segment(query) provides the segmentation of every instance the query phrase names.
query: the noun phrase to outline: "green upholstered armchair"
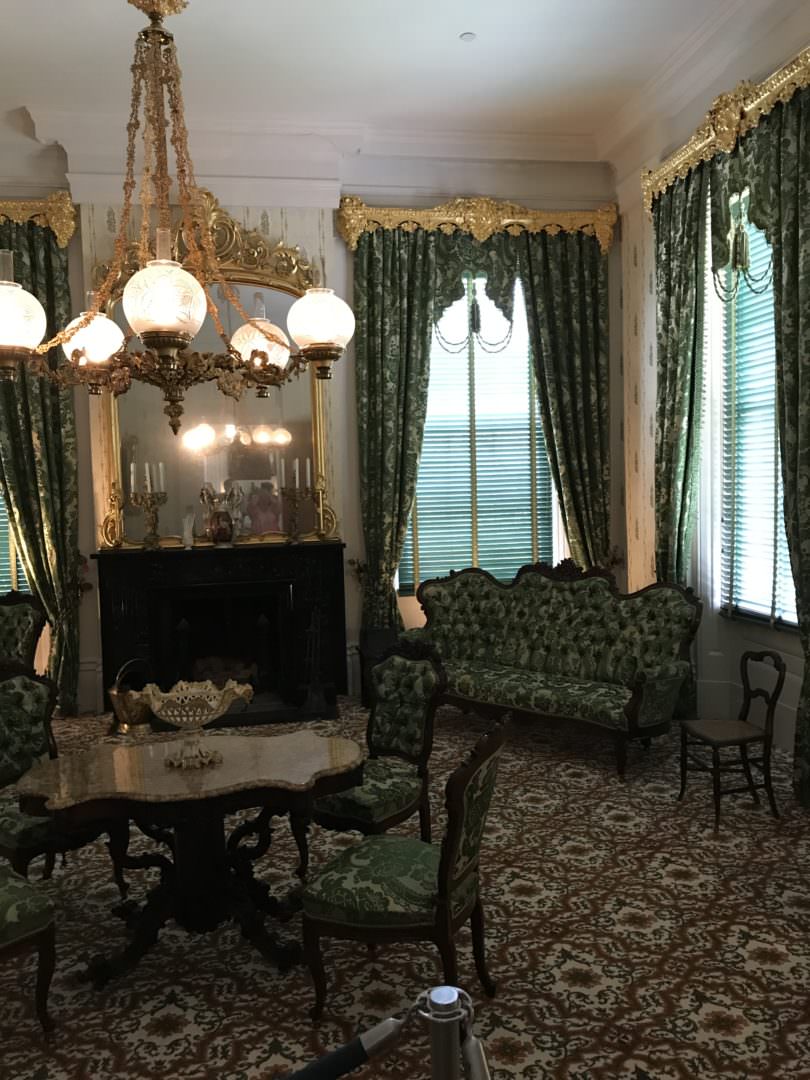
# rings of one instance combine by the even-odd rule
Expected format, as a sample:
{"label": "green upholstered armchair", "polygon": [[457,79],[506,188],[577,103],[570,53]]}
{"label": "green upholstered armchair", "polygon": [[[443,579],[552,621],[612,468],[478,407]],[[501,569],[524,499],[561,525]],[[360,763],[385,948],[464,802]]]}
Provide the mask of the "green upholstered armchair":
{"label": "green upholstered armchair", "polygon": [[81,847],[108,831],[116,882],[122,897],[126,897],[127,887],[120,864],[128,845],[128,827],[121,823],[88,827],[66,833],[56,829],[50,817],[24,813],[19,807],[12,786],[37,760],[46,755],[56,757],[57,751],[50,724],[56,697],[56,686],[52,681],[19,664],[0,663],[0,858],[7,859],[16,873],[26,878],[30,862],[41,854],[46,858],[44,878],[50,877],[56,856]]}
{"label": "green upholstered armchair", "polygon": [[55,965],[55,931],[53,910],[46,896],[22,877],[0,864],[0,959],[38,950],[38,962],[35,997],[37,1015],[44,1030],[48,1032],[53,1026],[47,1011],[47,997]]}
{"label": "green upholstered armchair", "polygon": [[314,1020],[320,1016],[327,992],[320,942],[322,937],[362,940],[370,943],[421,940],[433,941],[441,956],[445,984],[459,985],[454,934],[470,918],[476,969],[486,994],[493,996],[496,988],[485,965],[483,912],[479,889],[479,853],[496,779],[498,759],[505,740],[506,728],[500,724],[480,739],[466,761],[452,773],[446,785],[447,829],[441,846],[402,836],[371,836],[345,850],[308,882],[302,894],[304,953],[314,982],[316,1001],[311,1014]]}
{"label": "green upholstered armchair", "polygon": [[[371,670],[372,706],[366,732],[369,757],[365,764],[362,785],[320,799],[315,804],[313,819],[322,827],[338,830],[356,830],[366,835],[382,833],[419,811],[421,839],[428,843],[431,839],[428,762],[432,748],[434,715],[438,700],[446,687],[446,678],[434,650],[424,645],[405,643],[393,647]],[[302,877],[306,856],[299,843],[302,856]]]}
{"label": "green upholstered armchair", "polygon": [[44,608],[38,599],[31,595],[13,590],[0,596],[0,662],[9,661],[20,663],[29,669],[33,669],[36,650],[39,639],[47,620]]}

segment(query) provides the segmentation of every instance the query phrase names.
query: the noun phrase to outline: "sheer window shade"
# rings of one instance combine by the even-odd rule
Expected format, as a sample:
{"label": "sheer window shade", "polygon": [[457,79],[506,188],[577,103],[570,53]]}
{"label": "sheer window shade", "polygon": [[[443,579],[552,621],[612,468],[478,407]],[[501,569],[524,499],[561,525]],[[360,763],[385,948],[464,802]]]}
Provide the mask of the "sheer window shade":
{"label": "sheer window shade", "polygon": [[4,501],[0,495],[0,594],[13,589],[27,591],[28,587],[26,578],[14,542],[10,527],[6,505]]}
{"label": "sheer window shade", "polygon": [[[783,496],[776,413],[774,300],[772,285],[755,294],[741,277],[736,298],[725,305],[723,361],[723,410],[722,599],[725,610],[763,616],[775,622],[796,623],[795,593],[788,554],[783,511]],[[770,258],[770,248],[764,233],[747,223],[751,277],[758,278],[766,272]]]}
{"label": "sheer window shade", "polygon": [[[518,568],[527,562],[552,559],[552,484],[538,411],[522,288],[516,283],[512,333],[502,351],[496,351],[509,334],[509,324],[486,295],[483,280],[468,280],[465,298],[456,302],[442,317],[432,345],[428,404],[415,501],[399,571],[399,592],[409,595],[421,580],[448,574],[450,570],[479,565],[501,580],[511,580]],[[475,299],[480,313],[480,335],[468,334]]]}

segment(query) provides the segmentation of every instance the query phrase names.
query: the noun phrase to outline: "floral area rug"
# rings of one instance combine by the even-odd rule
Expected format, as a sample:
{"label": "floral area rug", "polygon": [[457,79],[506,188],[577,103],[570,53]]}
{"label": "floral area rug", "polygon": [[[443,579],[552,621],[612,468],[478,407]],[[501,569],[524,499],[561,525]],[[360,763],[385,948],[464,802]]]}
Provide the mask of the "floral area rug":
{"label": "floral area rug", "polygon": [[[485,1045],[494,1078],[614,1078],[806,1078],[810,1076],[810,819],[791,799],[788,761],[779,759],[776,781],[781,820],[743,795],[724,799],[721,832],[714,836],[709,777],[692,775],[684,804],[678,804],[677,746],[673,737],[631,751],[626,784],[616,777],[612,744],[584,731],[518,721],[505,752],[482,854],[489,967],[499,986],[496,998],[486,999],[475,976],[468,929],[459,934],[459,978],[476,1003],[476,1028]],[[314,1026],[307,1015],[314,998],[305,966],[282,976],[243,940],[232,923],[206,935],[189,935],[170,923],[138,968],[97,992],[78,978],[88,956],[122,947],[127,930],[110,911],[117,899],[105,846],[99,842],[60,861],[46,889],[57,907],[58,956],[49,1002],[58,1028],[51,1046],[44,1045],[33,1010],[35,958],[0,959],[0,1076],[5,1080],[261,1080],[282,1075],[406,1006],[419,992],[442,980],[437,955],[428,943],[380,947],[373,956],[361,943],[323,942],[329,992],[324,1019]],[[487,723],[446,707],[438,712],[432,771],[434,837],[442,836],[444,783]],[[421,1080],[430,1076],[427,1032],[416,1026],[406,1042],[356,1075],[394,1080]],[[296,852],[286,820],[277,819],[272,848],[256,870],[281,895],[295,883]],[[56,724],[60,753],[74,753],[106,736],[106,718],[85,718]],[[312,870],[357,837],[314,829],[310,837]],[[341,720],[312,724],[313,731],[363,736],[365,712],[344,701]],[[149,871],[127,871],[133,897],[141,899],[155,879]],[[132,851],[148,850],[153,844],[133,828]],[[396,830],[418,836],[416,817]],[[283,931],[297,936],[301,924],[294,919]],[[273,734],[290,726],[245,729]],[[42,863],[33,864],[31,878],[38,880]]]}

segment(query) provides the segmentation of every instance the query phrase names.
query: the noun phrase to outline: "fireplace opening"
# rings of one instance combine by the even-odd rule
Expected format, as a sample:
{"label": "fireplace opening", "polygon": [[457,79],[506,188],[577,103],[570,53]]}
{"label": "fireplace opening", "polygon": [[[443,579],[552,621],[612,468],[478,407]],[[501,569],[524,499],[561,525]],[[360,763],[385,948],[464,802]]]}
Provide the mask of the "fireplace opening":
{"label": "fireplace opening", "polygon": [[155,616],[159,624],[159,683],[166,689],[181,679],[196,681],[209,679],[221,686],[230,678],[249,683],[254,687],[254,707],[270,708],[293,704],[300,677],[297,657],[291,648],[295,618],[292,586],[288,583],[217,583],[162,589],[153,594]]}

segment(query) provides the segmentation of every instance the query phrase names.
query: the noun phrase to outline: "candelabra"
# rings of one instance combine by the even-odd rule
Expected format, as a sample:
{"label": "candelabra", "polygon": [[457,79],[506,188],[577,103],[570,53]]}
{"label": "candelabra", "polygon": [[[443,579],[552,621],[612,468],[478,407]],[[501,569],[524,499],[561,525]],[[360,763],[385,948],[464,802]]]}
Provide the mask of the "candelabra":
{"label": "candelabra", "polygon": [[130,503],[135,507],[143,510],[145,520],[146,530],[143,540],[143,546],[147,549],[155,549],[159,547],[159,534],[158,530],[159,518],[159,507],[166,503],[168,494],[164,491],[141,492],[133,491],[130,495]]}
{"label": "candelabra", "polygon": [[284,521],[288,537],[290,542],[297,542],[300,537],[300,533],[298,521],[299,517],[299,505],[309,499],[313,499],[314,491],[311,487],[306,486],[302,488],[296,487],[282,487],[280,492],[284,508]]}

